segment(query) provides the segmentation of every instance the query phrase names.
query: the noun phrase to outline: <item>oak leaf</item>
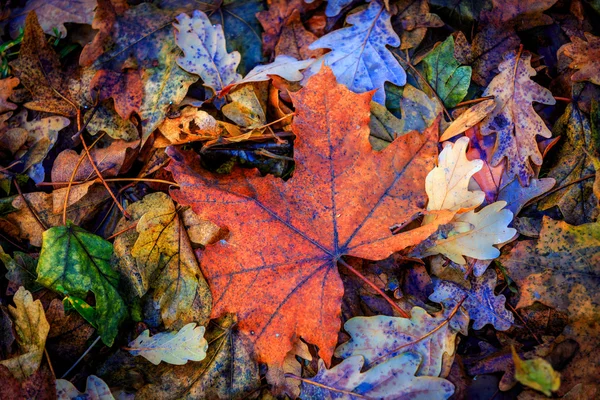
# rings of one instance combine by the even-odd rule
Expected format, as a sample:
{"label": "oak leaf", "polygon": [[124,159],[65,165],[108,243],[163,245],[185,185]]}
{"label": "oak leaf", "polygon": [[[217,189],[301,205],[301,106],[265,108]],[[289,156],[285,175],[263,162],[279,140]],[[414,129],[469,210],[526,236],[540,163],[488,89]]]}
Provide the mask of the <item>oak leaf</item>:
{"label": "oak leaf", "polygon": [[499,67],[500,72],[487,87],[482,96],[495,95],[496,108],[481,122],[481,133],[485,135],[496,133],[497,137],[497,150],[492,159],[492,165],[498,165],[503,159],[507,157],[507,173],[510,178],[517,176],[522,185],[527,186],[533,174],[533,170],[530,161],[539,166],[542,162],[542,157],[535,139],[537,135],[547,138],[553,136],[542,119],[535,111],[531,103],[535,102],[552,105],[556,102],[550,91],[534,82],[529,78],[536,75],[536,71],[530,65],[531,55],[527,53],[518,54],[513,51],[504,55],[504,60]]}
{"label": "oak leaf", "polygon": [[441,136],[439,141],[446,141],[466,131],[476,125],[485,118],[487,114],[495,108],[495,103],[493,99],[487,99],[471,107],[459,116],[449,125]]}
{"label": "oak leaf", "polygon": [[572,42],[564,45],[558,50],[558,54],[564,54],[573,60],[569,66],[578,70],[570,77],[574,81],[582,81],[587,80],[597,85],[600,85],[600,38],[595,36],[588,32],[584,32],[585,40],[576,36],[571,37]]}
{"label": "oak leaf", "polygon": [[162,148],[171,145],[175,145],[199,141],[204,141],[213,140],[220,137],[223,133],[224,129],[214,117],[202,110],[189,106],[182,109],[176,118],[166,118],[158,128],[163,137],[158,136],[153,145],[155,147]]}
{"label": "oak leaf", "polygon": [[580,319],[593,320],[600,317],[600,293],[598,289],[600,281],[596,266],[600,265],[600,223],[596,222],[576,226],[570,225],[563,221],[557,221],[544,217],[539,239],[519,242],[511,251],[499,260],[519,286],[520,296],[517,308],[529,306],[537,301],[563,312],[568,312],[572,321]]}
{"label": "oak leaf", "polygon": [[[514,316],[505,307],[506,298],[502,295],[496,296],[494,292],[496,286],[497,278],[496,273],[492,270],[488,270],[480,277],[472,279],[471,286],[468,290],[455,283],[448,281],[440,281],[436,283],[434,293],[429,296],[430,300],[444,305],[445,309],[452,309],[464,298],[461,307],[465,309],[470,320],[474,321],[473,329],[477,330],[481,329],[487,324],[492,324],[497,330],[502,331],[508,330],[512,325],[514,321]],[[457,327],[456,330],[462,330],[466,327]],[[454,319],[449,322],[452,324]]]}
{"label": "oak leaf", "polygon": [[453,143],[447,143],[438,158],[438,165],[427,175],[426,182],[426,189],[429,199],[427,210],[450,210],[458,212],[463,212],[471,210],[482,204],[485,194],[481,191],[469,191],[469,183],[473,175],[481,169],[484,161],[478,160],[469,161],[466,156],[466,150],[470,140],[464,136]]}
{"label": "oak leaf", "polygon": [[80,393],[74,385],[70,381],[63,379],[56,379],[56,388],[58,400],[74,400],[83,398],[87,398],[97,400],[115,400],[107,384],[100,378],[94,375],[90,375],[87,379],[86,384],[86,389],[84,393]]}
{"label": "oak leaf", "polygon": [[293,177],[286,182],[274,177],[261,177],[257,170],[236,170],[229,175],[223,176],[200,170],[197,154],[168,148],[172,161],[169,168],[181,188],[170,192],[179,204],[190,205],[199,216],[229,229],[230,237],[206,248],[201,254],[201,267],[210,285],[214,300],[212,318],[234,311],[240,317],[240,329],[253,339],[260,362],[280,364],[292,346],[293,340],[299,336],[319,347],[321,358],[329,360],[335,346],[343,287],[337,269],[337,261],[344,255],[373,259],[382,259],[429,236],[438,226],[452,218],[451,212],[441,212],[436,223],[394,236],[388,227],[396,223],[402,223],[425,211],[424,179],[437,152],[437,123],[421,134],[414,132],[398,139],[381,152],[373,151],[369,143],[369,105],[372,93],[355,94],[336,82],[331,70],[325,66],[320,73],[309,80],[306,87],[293,95],[297,113],[292,129],[296,136],[294,150],[296,165]]}
{"label": "oak leaf", "polygon": [[423,308],[413,307],[410,318],[390,317],[381,315],[370,317],[353,317],[344,324],[344,330],[351,336],[350,340],[340,345],[335,351],[336,357],[345,358],[352,356],[360,355],[364,357],[367,366],[382,364],[387,359],[407,351],[413,352],[420,355],[423,361],[416,372],[418,376],[447,376],[454,357],[457,331],[451,328],[447,322],[447,318],[441,313],[431,316]]}
{"label": "oak leaf", "polygon": [[311,50],[309,47],[318,37],[313,33],[307,30],[301,20],[299,11],[295,10],[289,18],[282,30],[278,41],[275,47],[275,56],[286,55],[294,57],[300,60],[304,60],[312,58],[317,58],[321,56],[325,53],[324,49]]}
{"label": "oak leaf", "polygon": [[8,111],[15,110],[17,107],[17,105],[8,101],[8,98],[12,95],[14,88],[18,86],[20,82],[18,78],[10,77],[11,78],[0,79],[0,113],[4,113]]}
{"label": "oak leaf", "polygon": [[191,17],[184,13],[177,17],[177,22],[173,24],[175,28],[175,36],[177,44],[184,52],[184,56],[178,58],[177,62],[180,67],[189,72],[201,77],[205,86],[211,89],[214,93],[218,93],[231,83],[240,80],[241,76],[236,71],[240,61],[240,54],[237,52],[227,53],[223,28],[219,25],[213,25],[204,12],[195,10]]}
{"label": "oak leaf", "polygon": [[98,96],[100,102],[109,98],[114,98],[115,111],[124,119],[129,119],[132,113],[139,112],[143,98],[143,83],[139,71],[132,69],[128,69],[125,71],[119,72],[108,70],[101,70],[96,73],[90,84],[90,88],[92,92],[96,92],[91,95],[92,99]]}
{"label": "oak leaf", "polygon": [[274,365],[269,366],[266,376],[267,381],[272,387],[272,392],[276,395],[281,395],[286,394],[292,398],[298,398],[300,393],[300,386],[301,382],[297,380],[286,376],[285,374],[293,374],[297,376],[301,376],[303,367],[302,363],[297,359],[300,358],[305,360],[312,361],[312,356],[306,343],[300,340],[294,344],[293,349],[288,352],[281,367]]}
{"label": "oak leaf", "polygon": [[385,105],[385,96],[384,85],[386,81],[390,82],[398,86],[403,86],[406,82],[406,73],[386,46],[396,47],[400,45],[400,39],[393,29],[390,22],[390,14],[378,0],[372,0],[368,8],[347,17],[346,22],[352,26],[333,31],[312,43],[309,48],[313,50],[321,48],[333,49],[331,51],[315,61],[312,67],[307,70],[305,75],[314,74],[324,64],[331,67],[339,83],[347,85],[349,89],[355,92],[364,92],[376,89],[373,100]]}
{"label": "oak leaf", "polygon": [[196,361],[202,361],[206,356],[206,351],[208,347],[208,342],[203,338],[205,329],[202,325],[197,327],[195,323],[189,323],[176,332],[164,332],[158,333],[150,337],[148,329],[144,331],[133,341],[129,343],[128,350],[134,356],[142,356],[157,366],[162,361],[175,365],[185,365],[189,360]]}
{"label": "oak leaf", "polygon": [[22,286],[15,294],[13,300],[15,307],[11,306],[7,307],[14,321],[15,329],[17,336],[17,341],[22,352],[22,354],[16,357],[0,361],[0,365],[7,367],[16,378],[20,380],[26,379],[38,370],[43,356],[46,341],[50,326],[46,318],[42,304],[39,300],[34,301],[31,293]]}
{"label": "oak leaf", "polygon": [[421,361],[421,357],[414,353],[406,352],[390,359],[361,373],[364,362],[364,358],[360,356],[353,356],[346,359],[341,363],[331,369],[327,370],[323,361],[319,359],[319,369],[316,376],[309,380],[303,380],[301,398],[314,400],[325,399],[329,400],[336,399],[350,400],[360,398],[391,400],[396,399],[414,399],[421,400],[450,398],[454,391],[454,385],[445,379],[429,376],[414,376]]}
{"label": "oak leaf", "polygon": [[400,50],[404,50],[418,47],[425,37],[428,28],[443,27],[444,23],[438,15],[430,13],[429,2],[426,0],[401,0],[393,3],[394,7],[399,10],[397,15],[394,16],[392,22],[394,29],[400,32],[401,44]]}

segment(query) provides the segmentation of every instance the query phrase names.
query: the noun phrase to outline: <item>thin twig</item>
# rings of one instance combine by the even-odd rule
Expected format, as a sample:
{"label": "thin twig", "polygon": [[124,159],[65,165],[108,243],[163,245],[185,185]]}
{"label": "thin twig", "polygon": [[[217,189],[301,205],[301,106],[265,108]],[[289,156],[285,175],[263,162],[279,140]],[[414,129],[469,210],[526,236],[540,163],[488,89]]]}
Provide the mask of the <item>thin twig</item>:
{"label": "thin twig", "polygon": [[493,99],[496,97],[492,95],[493,96],[486,96],[479,98],[466,101],[458,103],[454,108],[459,108],[465,106],[482,102],[486,100]]}
{"label": "thin twig", "polygon": [[106,239],[106,240],[110,240],[128,231],[136,228],[138,223],[139,222],[136,222],[130,226],[123,229],[118,232],[115,233],[107,238]]}
{"label": "thin twig", "polygon": [[56,375],[51,361],[48,353],[46,347],[44,347],[44,353],[47,360],[48,364],[49,367],[53,377],[56,379]]}
{"label": "thin twig", "polygon": [[17,179],[13,179],[13,181],[17,190],[19,194],[19,195],[25,203],[26,206],[44,231],[48,229],[47,227],[41,220],[35,211],[31,206],[28,201],[24,196],[22,191],[17,181]]}
{"label": "thin twig", "polygon": [[400,307],[376,285],[368,279],[357,270],[349,264],[340,258],[338,261],[358,277],[366,283],[387,301],[403,318],[410,318],[410,315]]}
{"label": "thin twig", "polygon": [[367,399],[368,397],[363,396],[359,394],[349,391],[335,388],[316,382],[298,376],[291,373],[286,373],[283,375],[287,378],[290,378],[302,381],[302,382],[326,389],[327,390],[345,394],[351,396],[351,398],[363,398]]}
{"label": "thin twig", "polygon": [[[109,182],[148,182],[168,184],[174,186],[179,187],[179,185],[175,182],[160,179],[148,178],[104,178],[104,181]],[[70,182],[42,182],[35,185],[37,186],[50,186],[67,184]],[[76,185],[79,184],[89,183],[91,181],[99,181],[98,177],[92,180],[84,181],[71,181],[71,183]]]}
{"label": "thin twig", "polygon": [[79,358],[69,369],[68,371],[64,373],[61,379],[64,379],[83,359],[96,344],[97,344],[101,337],[99,335],[94,341]]}
{"label": "thin twig", "polygon": [[560,186],[549,191],[531,200],[524,205],[524,207],[525,207],[546,197],[556,192],[564,189],[574,184],[578,183],[582,181],[596,177],[596,173],[592,173],[573,181]]}

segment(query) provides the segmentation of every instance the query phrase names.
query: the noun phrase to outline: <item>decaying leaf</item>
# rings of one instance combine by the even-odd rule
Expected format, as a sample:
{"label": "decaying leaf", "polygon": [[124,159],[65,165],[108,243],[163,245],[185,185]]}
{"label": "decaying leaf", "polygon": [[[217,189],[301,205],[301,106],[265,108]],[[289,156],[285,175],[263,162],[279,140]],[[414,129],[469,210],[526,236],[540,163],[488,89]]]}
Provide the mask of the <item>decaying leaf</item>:
{"label": "decaying leaf", "polygon": [[[444,23],[438,15],[430,13],[429,1],[425,0],[400,0],[392,3],[398,10],[398,14],[393,17],[392,21],[393,27],[399,31],[401,38],[401,43],[400,50],[404,50],[418,47],[425,37],[428,28],[432,28],[444,26]],[[386,7],[389,4],[385,1]]]}
{"label": "decaying leaf", "polygon": [[39,283],[63,295],[78,298],[84,303],[89,291],[93,292],[95,296],[95,305],[90,312],[94,317],[94,324],[106,345],[111,346],[117,334],[119,324],[127,315],[127,308],[117,289],[119,279],[119,275],[109,263],[114,249],[111,244],[100,237],[90,233],[68,222],[66,226],[53,227],[43,233],[43,244],[37,269]]}
{"label": "decaying leaf", "polygon": [[22,381],[32,375],[38,370],[43,356],[46,340],[50,327],[46,318],[42,304],[39,300],[34,301],[30,292],[21,286],[12,299],[16,306],[9,306],[8,309],[14,322],[15,330],[17,334],[17,342],[21,350],[21,355],[7,360],[0,361],[0,364],[8,368],[15,378]]}
{"label": "decaying leaf", "polygon": [[400,39],[392,28],[390,21],[390,15],[378,0],[372,0],[368,8],[352,15],[347,18],[345,22],[353,26],[334,31],[320,38],[309,46],[312,50],[322,48],[333,50],[316,60],[304,74],[310,76],[320,69],[322,64],[331,67],[339,83],[346,85],[350,90],[359,93],[377,89],[373,100],[385,105],[385,99],[384,82],[390,82],[398,86],[403,86],[406,82],[406,73],[386,46],[396,47],[400,45]]}
{"label": "decaying leaf", "polygon": [[209,343],[203,338],[205,329],[202,325],[197,327],[195,323],[189,323],[182,328],[177,332],[164,332],[149,336],[149,330],[144,331],[133,341],[129,343],[128,350],[133,356],[142,356],[157,366],[162,361],[170,364],[179,365],[185,365],[189,360],[196,361],[202,361],[206,356],[206,351]]}
{"label": "decaying leaf", "polygon": [[442,313],[432,316],[420,307],[414,307],[411,311],[411,318],[390,317],[381,315],[370,317],[355,317],[347,321],[344,325],[344,330],[352,337],[349,341],[342,344],[335,351],[336,357],[345,358],[359,355],[364,357],[367,366],[379,365],[389,359],[407,351],[413,352],[421,356],[422,360],[416,372],[418,376],[447,376],[449,372],[455,350],[455,343],[457,331],[451,329],[446,317]]}
{"label": "decaying leaf", "polygon": [[298,361],[298,357],[305,360],[312,361],[312,356],[307,345],[301,341],[297,341],[294,345],[293,349],[288,352],[281,367],[274,365],[270,365],[266,375],[267,381],[273,386],[272,393],[281,395],[286,394],[293,398],[298,398],[300,394],[300,387],[301,381],[287,376],[284,374],[292,374],[296,376],[301,376],[302,372],[302,364]]}
{"label": "decaying leaf", "polygon": [[454,385],[445,379],[428,376],[414,376],[421,361],[421,357],[413,353],[403,353],[388,360],[361,373],[364,362],[363,356],[353,356],[346,359],[340,364],[328,370],[323,360],[319,360],[319,371],[313,379],[302,381],[302,389],[301,398],[314,400],[321,399],[334,399],[373,398],[390,400],[407,398],[420,400],[433,399],[447,399],[454,393]]}
{"label": "decaying leaf", "polygon": [[7,100],[11,95],[15,87],[19,85],[20,82],[18,78],[10,77],[11,78],[0,79],[0,113],[4,113],[8,111],[15,110],[17,107],[17,105]]}
{"label": "decaying leaf", "polygon": [[452,122],[440,137],[441,142],[448,140],[466,131],[474,126],[484,119],[496,106],[496,105],[493,99],[487,99],[473,106],[468,109]]}
{"label": "decaying leaf", "polygon": [[459,213],[471,210],[479,206],[483,202],[485,194],[481,191],[469,191],[469,183],[473,175],[481,169],[484,161],[478,160],[469,161],[466,157],[466,150],[469,143],[469,139],[465,137],[458,139],[456,143],[447,143],[438,158],[438,165],[427,175],[426,182],[426,189],[429,199],[427,210],[449,210],[459,212]]}
{"label": "decaying leaf", "polygon": [[197,141],[203,141],[213,140],[221,136],[224,130],[215,118],[206,112],[193,107],[185,107],[180,111],[180,115],[176,118],[166,118],[158,128],[160,132],[166,140],[159,138],[155,141],[154,146],[159,148]]}
{"label": "decaying leaf", "polygon": [[[318,37],[313,33],[307,30],[300,19],[300,14],[296,9],[287,20],[286,24],[282,29],[281,34],[275,48],[275,56],[288,55],[300,60],[306,60],[312,58],[317,58],[321,56],[325,53],[324,49],[311,50],[309,47]],[[284,3],[291,3],[287,0],[283,0]]]}
{"label": "decaying leaf", "polygon": [[[187,232],[174,202],[166,194],[158,192],[148,195],[142,200],[131,205],[128,209],[133,221],[137,221],[136,229],[118,237],[115,242],[115,252],[120,258],[119,263],[121,272],[127,277],[136,295],[140,297],[144,295],[152,288],[155,305],[160,311],[162,319],[166,327],[180,327],[194,321],[204,323],[209,315],[212,300],[209,288],[201,273]],[[119,226],[120,230],[132,225],[131,221],[124,219]]]}
{"label": "decaying leaf", "polygon": [[600,292],[598,288],[600,280],[595,269],[600,263],[600,223],[591,223],[575,226],[545,217],[538,240],[521,241],[507,254],[501,258],[501,263],[519,286],[520,290],[520,298],[517,308],[530,305],[537,301],[562,311],[568,312],[572,321],[583,319],[588,320],[598,319],[600,312]]}
{"label": "decaying leaf", "polygon": [[564,45],[558,50],[558,54],[564,54],[573,60],[569,67],[579,70],[570,77],[574,81],[582,81],[587,80],[597,85],[600,85],[600,39],[590,33],[585,32],[585,40],[576,36],[571,37],[572,43]]}
{"label": "decaying leaf", "polygon": [[441,228],[439,232],[427,241],[420,244],[426,249],[418,253],[422,256],[442,254],[454,262],[462,265],[466,263],[463,255],[480,260],[491,260],[500,256],[500,251],[494,246],[504,243],[513,238],[517,232],[516,229],[508,227],[513,218],[512,212],[504,208],[507,202],[499,201],[486,206],[478,212],[472,211],[456,216],[450,224]]}
{"label": "decaying leaf", "polygon": [[47,41],[44,33],[37,19],[36,12],[32,11],[27,16],[23,41],[19,53],[19,58],[11,63],[16,75],[33,96],[33,100],[24,105],[32,110],[45,111],[69,117],[76,116],[77,104],[70,97],[66,86],[66,82],[58,55]]}
{"label": "decaying leaf", "polygon": [[214,26],[203,12],[195,10],[190,18],[187,14],[178,15],[175,25],[177,45],[184,51],[184,56],[177,60],[178,65],[188,72],[198,75],[202,78],[204,85],[211,89],[214,93],[218,93],[231,83],[240,80],[241,76],[236,71],[241,58],[239,52],[227,53],[223,29],[220,25]]}
{"label": "decaying leaf", "polygon": [[19,30],[24,26],[26,17],[31,11],[35,11],[40,22],[41,27],[46,34],[54,35],[56,30],[60,37],[65,37],[67,32],[64,23],[92,24],[94,9],[96,5],[96,0],[32,0],[26,2],[25,7],[20,11],[18,15],[11,19],[9,27],[10,33],[13,38],[18,36]]}
{"label": "decaying leaf", "polygon": [[298,60],[292,56],[281,55],[276,57],[272,63],[258,66],[254,68],[242,79],[233,83],[230,87],[232,87],[246,83],[254,82],[267,81],[270,79],[269,75],[277,75],[289,81],[299,81],[303,78],[303,74],[300,71],[312,64],[313,60]]}
{"label": "decaying leaf", "polygon": [[498,165],[503,159],[507,157],[507,173],[510,178],[517,176],[522,185],[527,186],[533,175],[533,169],[530,162],[538,166],[542,164],[542,155],[539,150],[535,139],[537,135],[547,138],[551,137],[551,133],[542,120],[532,107],[532,102],[552,105],[556,102],[550,91],[534,82],[529,78],[536,75],[535,71],[530,65],[531,55],[527,53],[518,54],[513,51],[504,55],[504,60],[499,67],[500,72],[487,87],[482,96],[495,95],[496,108],[481,122],[481,133],[485,135],[496,133],[497,137],[496,145],[497,149],[492,159],[492,165]]}
{"label": "decaying leaf", "polygon": [[254,356],[250,340],[237,329],[235,316],[228,315],[214,321],[210,324],[205,337],[210,344],[205,358],[200,363],[190,362],[182,366],[165,365],[159,376],[158,380],[143,387],[135,394],[141,398],[161,400],[189,399],[206,398],[224,400],[245,398],[255,391],[260,385],[258,366],[254,360]]}
{"label": "decaying leaf", "polygon": [[80,393],[74,385],[70,381],[63,379],[56,379],[56,388],[58,400],[75,400],[83,398],[87,398],[95,400],[115,400],[107,384],[100,378],[94,375],[89,375],[86,384],[86,389],[84,393]]}
{"label": "decaying leaf", "polygon": [[371,259],[382,259],[399,250],[422,240],[451,218],[451,212],[443,212],[435,222],[405,233],[393,236],[389,228],[394,222],[402,223],[425,209],[425,172],[431,169],[437,146],[437,123],[422,134],[414,132],[397,139],[382,152],[373,151],[369,143],[369,105],[372,94],[355,94],[337,83],[330,69],[325,66],[319,74],[310,79],[306,87],[293,95],[297,114],[292,128],[296,136],[294,153],[296,165],[293,177],[286,182],[270,176],[263,177],[255,170],[234,170],[229,176],[218,175],[199,169],[197,154],[169,148],[168,152],[172,159],[169,168],[181,188],[170,192],[180,204],[190,205],[198,215],[228,229],[230,237],[209,246],[202,252],[201,267],[210,285],[214,300],[212,317],[235,311],[240,319],[240,329],[253,340],[259,361],[280,365],[292,346],[292,339],[299,336],[319,347],[321,358],[330,360],[335,344],[335,334],[339,329],[339,313],[343,287],[337,271],[337,260],[344,254]]}
{"label": "decaying leaf", "polygon": [[0,382],[2,382],[2,389],[0,392],[0,400],[26,399],[47,400],[52,400],[56,399],[56,390],[55,377],[47,366],[42,364],[38,370],[27,378],[20,382],[4,365],[0,364]]}
{"label": "decaying leaf", "polygon": [[[514,316],[505,307],[506,298],[502,295],[496,296],[494,292],[497,279],[496,274],[492,269],[488,270],[480,277],[472,279],[470,289],[466,289],[452,282],[446,281],[441,281],[436,284],[434,293],[428,297],[432,301],[443,304],[445,309],[452,310],[464,298],[461,307],[466,310],[469,318],[474,322],[473,329],[477,330],[481,329],[487,324],[492,324],[497,330],[504,331],[509,329],[512,325],[514,321]],[[455,325],[454,329],[462,331],[465,331],[464,327]],[[454,319],[450,321],[451,326],[455,320]]]}
{"label": "decaying leaf", "polygon": [[98,71],[90,83],[91,97],[97,98],[102,101],[112,97],[114,100],[115,111],[124,119],[129,119],[132,113],[139,112],[143,98],[143,83],[139,71],[133,69],[129,69],[123,72],[119,72],[108,70],[102,70]]}
{"label": "decaying leaf", "polygon": [[37,259],[26,253],[18,252],[14,252],[14,258],[5,253],[0,245],[0,259],[7,270],[6,277],[10,282],[6,292],[13,295],[21,286],[26,288],[32,292],[36,292],[42,288],[36,281],[37,277],[36,271]]}
{"label": "decaying leaf", "polygon": [[548,361],[538,357],[530,360],[522,360],[513,347],[512,350],[513,359],[515,367],[515,378],[520,382],[525,385],[542,392],[547,396],[551,396],[553,391],[557,391],[560,386],[560,375],[556,372],[554,370]]}

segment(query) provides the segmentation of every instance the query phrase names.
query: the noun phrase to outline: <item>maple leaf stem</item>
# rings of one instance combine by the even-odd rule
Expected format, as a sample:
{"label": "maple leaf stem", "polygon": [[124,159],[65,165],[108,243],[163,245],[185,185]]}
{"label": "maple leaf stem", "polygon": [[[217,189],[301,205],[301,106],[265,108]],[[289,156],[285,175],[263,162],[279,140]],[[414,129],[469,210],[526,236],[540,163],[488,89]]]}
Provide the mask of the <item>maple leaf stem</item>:
{"label": "maple leaf stem", "polygon": [[366,283],[380,295],[404,318],[410,318],[409,314],[398,306],[390,297],[372,282],[363,275],[357,270],[349,264],[342,259],[339,259],[338,262],[345,266],[349,270]]}
{"label": "maple leaf stem", "polygon": [[294,379],[299,380],[308,384],[323,388],[330,391],[347,394],[355,398],[363,398],[368,399],[368,397],[363,396],[359,394],[353,392],[335,388],[316,382],[306,379],[290,373],[286,373],[283,375],[287,378],[291,378]]}

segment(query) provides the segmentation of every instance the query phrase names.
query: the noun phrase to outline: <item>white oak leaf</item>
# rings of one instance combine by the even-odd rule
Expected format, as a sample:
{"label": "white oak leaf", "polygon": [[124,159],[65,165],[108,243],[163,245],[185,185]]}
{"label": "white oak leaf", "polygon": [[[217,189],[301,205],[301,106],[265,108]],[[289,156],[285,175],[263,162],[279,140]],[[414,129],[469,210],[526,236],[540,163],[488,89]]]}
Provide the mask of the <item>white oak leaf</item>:
{"label": "white oak leaf", "polygon": [[177,22],[173,23],[177,45],[183,50],[184,56],[179,58],[177,62],[180,67],[190,73],[198,75],[203,79],[204,85],[218,92],[231,83],[242,78],[236,71],[241,59],[240,55],[236,50],[229,54],[226,49],[226,44],[223,29],[220,25],[213,25],[205,13],[195,10],[190,18],[187,14],[183,13],[176,18]]}
{"label": "white oak leaf", "polygon": [[201,326],[196,327],[196,323],[189,323],[182,328],[177,332],[163,332],[150,337],[149,330],[145,330],[133,341],[129,344],[128,351],[135,356],[142,356],[157,366],[162,361],[175,365],[185,365],[189,360],[196,361],[202,361],[206,356],[206,351],[209,345],[204,337],[205,328]]}
{"label": "white oak leaf", "polygon": [[434,239],[433,244],[420,254],[424,256],[442,254],[457,264],[465,265],[466,261],[463,256],[467,256],[480,260],[491,260],[499,256],[500,252],[494,245],[505,243],[513,237],[517,231],[513,228],[507,228],[513,218],[513,213],[507,209],[503,209],[506,205],[506,201],[498,201],[487,206],[478,212],[472,211],[459,215],[448,225],[450,229],[446,232],[438,231],[438,237]]}
{"label": "white oak leaf", "polygon": [[399,47],[400,39],[392,27],[389,14],[378,0],[372,0],[367,9],[351,15],[346,19],[346,23],[353,26],[335,30],[313,42],[309,47],[312,50],[323,48],[332,50],[315,61],[305,72],[305,78],[317,72],[323,63],[332,68],[338,82],[345,85],[351,90],[358,93],[365,92],[377,89],[373,97],[374,101],[385,104],[384,82],[388,81],[402,87],[406,82],[406,73],[386,46]]}
{"label": "white oak leaf", "polygon": [[473,175],[483,168],[483,161],[478,159],[469,161],[466,156],[466,150],[470,140],[466,137],[462,137],[453,144],[447,143],[438,158],[438,166],[433,169],[426,177],[426,191],[429,197],[428,210],[448,210],[460,212],[468,211],[477,207],[483,202],[485,195],[483,191],[471,191],[468,189],[469,183]]}
{"label": "white oak leaf", "polygon": [[421,362],[421,357],[416,353],[405,352],[382,363],[362,373],[361,372],[364,362],[364,358],[360,356],[350,357],[331,369],[326,369],[323,360],[319,360],[319,369],[317,374],[313,379],[302,381],[302,399],[342,399],[347,400],[359,398],[380,399],[390,400],[395,399],[407,399],[420,400],[439,399],[443,400],[448,398],[454,393],[454,385],[445,379],[431,376],[414,376]]}
{"label": "white oak leaf", "polygon": [[86,384],[86,389],[84,393],[80,393],[74,385],[70,381],[63,379],[57,379],[56,384],[57,396],[58,400],[75,400],[79,399],[102,400],[113,400],[115,399],[106,383],[100,378],[94,375],[89,375]]}
{"label": "white oak leaf", "polygon": [[542,162],[542,156],[536,141],[536,134],[548,139],[553,135],[541,118],[534,110],[532,102],[552,105],[556,102],[551,92],[547,89],[532,81],[531,77],[536,75],[536,71],[530,66],[531,54],[524,52],[518,56],[515,51],[505,53],[504,58],[498,68],[500,73],[494,77],[482,96],[495,96],[496,107],[481,123],[481,134],[486,135],[497,133],[496,150],[490,163],[495,166],[507,157],[507,173],[510,178],[517,176],[522,185],[527,185],[534,174],[530,161],[539,166]]}
{"label": "white oak leaf", "polygon": [[286,55],[278,55],[272,63],[256,66],[242,79],[229,86],[233,86],[251,82],[269,81],[271,75],[276,75],[293,82],[302,80],[303,75],[300,71],[306,68],[314,62],[314,59],[302,60],[297,60],[296,58]]}

